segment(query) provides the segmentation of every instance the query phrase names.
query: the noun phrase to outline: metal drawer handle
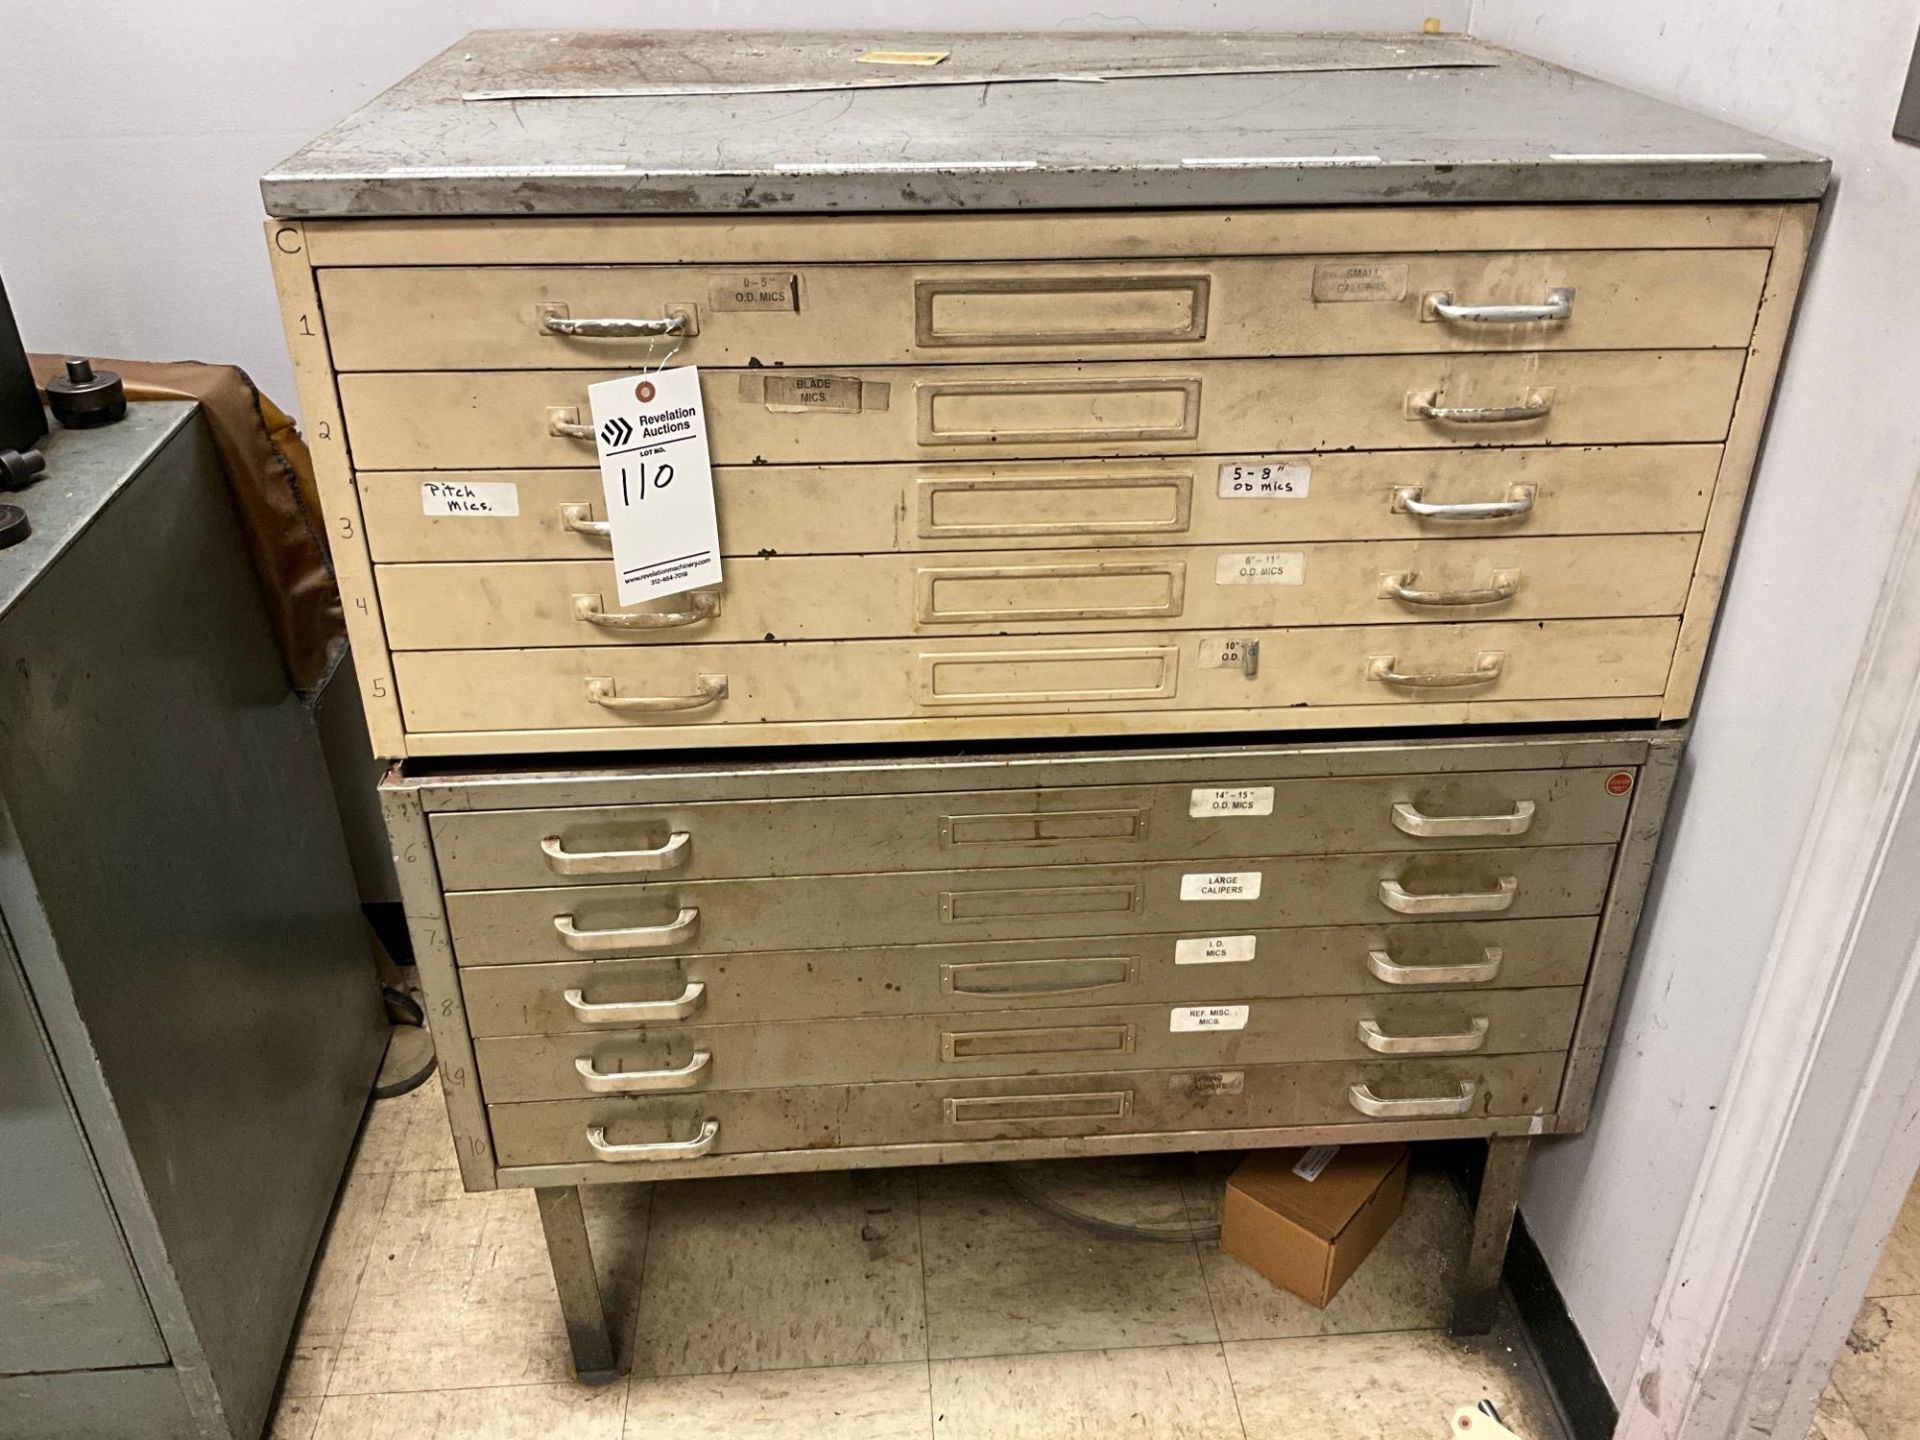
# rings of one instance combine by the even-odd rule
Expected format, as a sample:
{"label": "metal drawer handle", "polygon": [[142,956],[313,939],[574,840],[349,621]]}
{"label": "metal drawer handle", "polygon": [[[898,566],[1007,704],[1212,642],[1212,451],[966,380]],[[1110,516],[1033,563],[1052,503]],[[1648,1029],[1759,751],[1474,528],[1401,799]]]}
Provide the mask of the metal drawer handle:
{"label": "metal drawer handle", "polygon": [[564,304],[551,303],[537,306],[539,332],[546,335],[571,338],[635,338],[691,335],[697,333],[692,306],[668,306],[663,316],[642,318],[598,317],[570,317]]}
{"label": "metal drawer handle", "polygon": [[1502,673],[1506,657],[1505,652],[1478,652],[1470,670],[1449,672],[1403,672],[1398,670],[1396,656],[1371,656],[1368,662],[1368,678],[1385,684],[1414,689],[1464,688],[1489,684],[1498,679]]}
{"label": "metal drawer handle", "polygon": [[1443,1118],[1463,1116],[1470,1112],[1479,1088],[1476,1082],[1460,1082],[1457,1095],[1452,1097],[1386,1099],[1376,1095],[1368,1083],[1350,1085],[1348,1096],[1352,1108],[1372,1118]]}
{"label": "metal drawer handle", "polygon": [[549,407],[547,412],[549,433],[556,437],[592,442],[595,438],[595,430],[592,424],[580,422],[580,410],[578,406],[564,407]]}
{"label": "metal drawer handle", "polygon": [[951,983],[949,992],[958,995],[989,997],[1035,997],[1068,995],[1094,992],[1132,983],[1132,976],[1123,972],[1114,978],[1077,982],[1071,981],[994,984],[966,984],[955,978]]}
{"label": "metal drawer handle", "polygon": [[669,1161],[704,1156],[712,1150],[720,1129],[720,1122],[712,1117],[703,1122],[697,1137],[688,1141],[633,1144],[612,1144],[607,1141],[605,1126],[590,1126],[586,1133],[588,1146],[598,1159],[615,1162]]}
{"label": "metal drawer handle", "polygon": [[611,537],[611,525],[609,521],[592,519],[590,503],[568,503],[560,507],[562,530],[594,538],[607,539]]}
{"label": "metal drawer handle", "polygon": [[1357,1027],[1360,1040],[1370,1051],[1393,1055],[1416,1054],[1461,1054],[1477,1052],[1484,1047],[1489,1030],[1489,1019],[1475,1016],[1466,1032],[1444,1035],[1396,1036],[1385,1033],[1375,1021],[1369,1018],[1360,1020]]}
{"label": "metal drawer handle", "polygon": [[588,1025],[627,1025],[682,1020],[704,1008],[705,984],[694,980],[686,984],[680,996],[673,1000],[641,1002],[594,1002],[587,1000],[584,989],[570,988],[563,991],[562,998],[577,1020]]}
{"label": "metal drawer handle", "polygon": [[674,831],[664,845],[656,848],[627,851],[567,851],[560,836],[550,836],[541,840],[540,847],[554,872],[563,875],[589,875],[655,873],[683,868],[690,856],[691,837],[689,832]]}
{"label": "metal drawer handle", "polygon": [[1479,407],[1446,406],[1440,403],[1441,394],[1426,395],[1410,392],[1406,401],[1408,416],[1449,424],[1501,424],[1526,422],[1546,418],[1553,410],[1553,391],[1548,389],[1528,391],[1518,404],[1507,406]]}
{"label": "metal drawer handle", "polygon": [[690,594],[684,609],[665,611],[640,611],[611,613],[604,610],[599,594],[572,596],[574,618],[580,621],[609,630],[640,630],[681,627],[706,621],[719,613],[718,599],[713,593],[703,591]]}
{"label": "metal drawer handle", "polygon": [[1515,485],[1508,488],[1508,499],[1500,501],[1466,502],[1427,502],[1422,499],[1423,489],[1418,486],[1394,487],[1391,509],[1395,512],[1444,521],[1478,521],[1510,519],[1528,514],[1534,508],[1537,490],[1534,485]]}
{"label": "metal drawer handle", "polygon": [[1425,591],[1413,588],[1419,577],[1417,572],[1386,573],[1381,576],[1380,596],[1410,604],[1432,606],[1465,606],[1498,603],[1512,598],[1519,588],[1522,576],[1520,570],[1495,570],[1492,575],[1490,584],[1487,588],[1446,591]]}
{"label": "metal drawer handle", "polygon": [[682,907],[674,921],[664,925],[602,930],[582,930],[575,928],[571,913],[553,917],[554,928],[569,949],[583,953],[600,953],[630,949],[654,949],[675,947],[692,939],[698,933],[699,911],[697,907]]}
{"label": "metal drawer handle", "polygon": [[1418,894],[1409,892],[1394,880],[1380,880],[1378,892],[1380,901],[1394,911],[1405,914],[1468,913],[1487,913],[1505,911],[1513,904],[1518,888],[1517,876],[1500,877],[1494,892]]}
{"label": "metal drawer handle", "polygon": [[1455,304],[1452,292],[1434,292],[1423,297],[1422,318],[1469,324],[1511,325],[1563,322],[1571,318],[1575,291],[1570,288],[1551,288],[1546,293],[1544,303],[1535,305],[1486,304]]}
{"label": "metal drawer handle", "polygon": [[702,709],[727,697],[729,681],[725,675],[700,674],[698,678],[699,690],[687,695],[619,697],[616,692],[616,682],[610,677],[587,677],[586,691],[589,702],[620,713],[666,713]]}
{"label": "metal drawer handle", "polygon": [[702,1084],[713,1057],[710,1051],[698,1049],[684,1066],[658,1070],[601,1072],[590,1058],[576,1058],[575,1067],[585,1090],[594,1093],[637,1093],[693,1089]]}
{"label": "metal drawer handle", "polygon": [[1369,950],[1367,965],[1373,976],[1384,983],[1397,986],[1446,984],[1453,985],[1479,984],[1492,981],[1500,972],[1504,956],[1502,947],[1486,947],[1483,962],[1454,965],[1403,965],[1395,962],[1387,951]]}
{"label": "metal drawer handle", "polygon": [[1391,816],[1394,827],[1409,835],[1425,838],[1458,837],[1511,836],[1527,833],[1537,812],[1535,802],[1523,800],[1515,803],[1513,810],[1505,815],[1434,816],[1425,814],[1407,802],[1396,802],[1392,807]]}

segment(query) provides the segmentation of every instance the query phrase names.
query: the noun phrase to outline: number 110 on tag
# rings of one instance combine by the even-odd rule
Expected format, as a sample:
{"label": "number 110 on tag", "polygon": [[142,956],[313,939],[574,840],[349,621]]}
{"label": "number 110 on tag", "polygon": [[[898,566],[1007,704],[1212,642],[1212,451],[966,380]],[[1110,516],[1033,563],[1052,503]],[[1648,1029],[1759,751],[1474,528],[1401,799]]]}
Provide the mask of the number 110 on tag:
{"label": "number 110 on tag", "polygon": [[722,573],[708,438],[696,367],[689,366],[595,383],[588,390],[605,498],[619,603],[627,606],[720,584]]}

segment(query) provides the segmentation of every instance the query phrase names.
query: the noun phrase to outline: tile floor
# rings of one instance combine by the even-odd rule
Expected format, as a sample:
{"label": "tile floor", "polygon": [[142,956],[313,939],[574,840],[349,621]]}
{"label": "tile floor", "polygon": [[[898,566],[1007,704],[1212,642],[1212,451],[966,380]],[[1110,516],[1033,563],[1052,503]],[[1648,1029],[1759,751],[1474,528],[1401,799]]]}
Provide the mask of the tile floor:
{"label": "tile floor", "polygon": [[1920,1440],[1920,1180],[1916,1180],[1893,1230],[1848,1340],[1837,1360],[1812,1433],[1813,1440]]}
{"label": "tile floor", "polygon": [[972,1167],[590,1188],[589,1222],[610,1303],[632,1345],[632,1378],[594,1389],[573,1383],[532,1195],[522,1190],[470,1196],[461,1190],[436,1086],[373,1106],[302,1316],[270,1434],[274,1440],[521,1440],[670,1440],[805,1436],[812,1440],[1239,1440],[1346,1440],[1444,1440],[1453,1407],[1488,1397],[1525,1440],[1564,1440],[1534,1363],[1509,1320],[1487,1340],[1456,1343],[1443,1334],[1448,1287],[1466,1246],[1465,1209],[1444,1176],[1415,1172],[1403,1218],[1325,1312],[1306,1306],[1208,1245],[1106,1238],[1049,1215],[1014,1193],[994,1170]]}

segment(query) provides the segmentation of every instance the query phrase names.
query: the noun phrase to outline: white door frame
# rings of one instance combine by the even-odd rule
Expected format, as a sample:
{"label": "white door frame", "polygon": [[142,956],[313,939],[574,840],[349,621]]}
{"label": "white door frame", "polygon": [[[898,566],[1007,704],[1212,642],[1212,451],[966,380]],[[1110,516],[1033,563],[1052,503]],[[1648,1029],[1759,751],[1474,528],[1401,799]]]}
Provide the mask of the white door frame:
{"label": "white door frame", "polygon": [[1920,696],[1920,488],[1916,488],[1904,520],[1725,1096],[1622,1411],[1616,1440],[1702,1440],[1806,1434],[1832,1359],[1838,1352],[1920,1159]]}

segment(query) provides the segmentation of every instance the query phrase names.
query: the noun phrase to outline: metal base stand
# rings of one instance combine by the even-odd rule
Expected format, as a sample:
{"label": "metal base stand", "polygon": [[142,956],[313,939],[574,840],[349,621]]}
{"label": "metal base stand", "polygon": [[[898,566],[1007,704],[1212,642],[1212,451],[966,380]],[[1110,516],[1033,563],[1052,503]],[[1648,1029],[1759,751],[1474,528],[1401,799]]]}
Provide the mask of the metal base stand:
{"label": "metal base stand", "polygon": [[607,1320],[584,1219],[581,1192],[577,1187],[536,1188],[535,1193],[577,1378],[586,1383],[606,1382],[618,1378],[622,1371]]}
{"label": "metal base stand", "polygon": [[1488,1140],[1488,1156],[1475,1209],[1470,1250],[1456,1294],[1449,1329],[1454,1336],[1482,1335],[1491,1330],[1496,1318],[1500,1282],[1531,1145],[1528,1137],[1498,1137]]}

